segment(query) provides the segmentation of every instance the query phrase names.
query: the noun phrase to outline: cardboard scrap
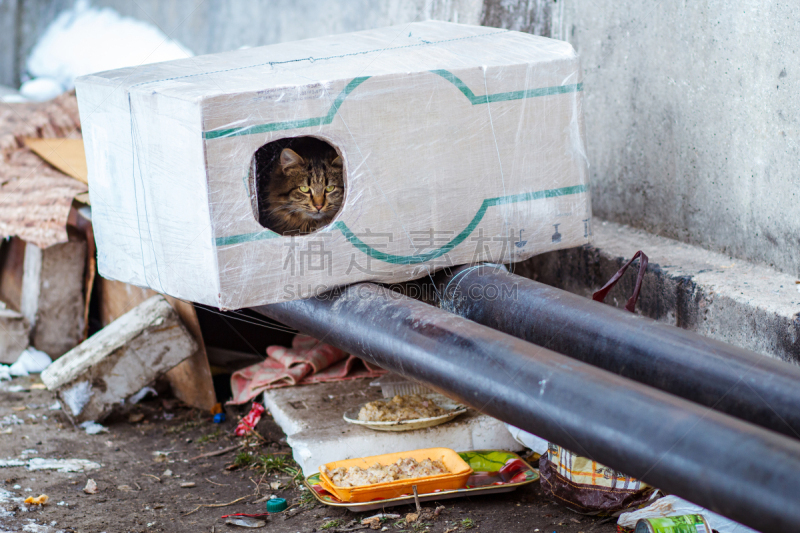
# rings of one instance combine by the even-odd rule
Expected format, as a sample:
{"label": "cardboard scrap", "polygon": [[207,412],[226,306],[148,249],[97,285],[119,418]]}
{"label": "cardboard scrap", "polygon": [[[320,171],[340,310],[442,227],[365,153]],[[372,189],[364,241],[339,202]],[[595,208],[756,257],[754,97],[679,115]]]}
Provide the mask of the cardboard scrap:
{"label": "cardboard scrap", "polygon": [[83,139],[79,138],[24,138],[24,144],[40,157],[63,173],[88,185],[88,174]]}

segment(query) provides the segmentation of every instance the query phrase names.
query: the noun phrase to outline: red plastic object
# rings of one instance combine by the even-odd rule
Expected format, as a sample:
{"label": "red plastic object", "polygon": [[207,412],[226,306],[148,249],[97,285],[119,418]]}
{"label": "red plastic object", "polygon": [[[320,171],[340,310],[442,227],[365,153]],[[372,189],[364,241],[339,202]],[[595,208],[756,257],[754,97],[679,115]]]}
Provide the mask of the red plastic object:
{"label": "red plastic object", "polygon": [[237,513],[225,515],[224,515],[219,518],[224,518],[241,516],[245,517],[254,518],[268,517],[271,513],[266,512],[266,513],[249,514],[247,513]]}
{"label": "red plastic object", "polygon": [[593,293],[593,300],[602,303],[607,295],[625,273],[627,269],[638,256],[640,259],[639,270],[633,294],[625,305],[625,309],[632,313],[635,313],[635,304],[638,299],[641,287],[648,263],[649,259],[640,249],[626,264],[622,266],[616,274],[600,289]]}
{"label": "red plastic object", "polygon": [[262,415],[265,411],[265,408],[260,404],[256,402],[253,402],[250,412],[243,418],[234,431],[234,435],[241,437],[252,431],[258,423]]}

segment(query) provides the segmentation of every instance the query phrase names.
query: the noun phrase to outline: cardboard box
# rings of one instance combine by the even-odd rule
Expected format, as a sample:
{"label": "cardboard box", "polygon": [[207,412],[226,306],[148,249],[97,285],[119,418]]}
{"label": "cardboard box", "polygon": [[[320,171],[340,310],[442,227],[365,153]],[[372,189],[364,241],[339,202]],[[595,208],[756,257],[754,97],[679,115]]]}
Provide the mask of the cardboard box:
{"label": "cardboard box", "polygon": [[[361,280],[395,282],[418,278],[443,267],[481,261],[515,262],[539,253],[586,243],[590,233],[590,212],[582,113],[582,73],[577,55],[568,43],[506,30],[432,21],[237,51],[89,75],[76,80],[86,151],[100,275],[181,298],[223,308],[240,308],[300,298]],[[307,236],[283,237],[258,222],[258,172],[253,171],[254,152],[269,142],[301,136],[315,136],[334,146],[344,159],[346,199],[332,224]]]}

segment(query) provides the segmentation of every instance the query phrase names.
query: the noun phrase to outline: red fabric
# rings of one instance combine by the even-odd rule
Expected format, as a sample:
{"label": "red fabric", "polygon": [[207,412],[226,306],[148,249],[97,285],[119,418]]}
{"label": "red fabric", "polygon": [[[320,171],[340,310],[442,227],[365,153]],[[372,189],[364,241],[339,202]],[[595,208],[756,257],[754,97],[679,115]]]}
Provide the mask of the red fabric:
{"label": "red fabric", "polygon": [[261,416],[265,412],[265,408],[260,404],[256,402],[253,402],[250,412],[244,417],[236,428],[234,432],[235,435],[241,437],[253,430],[260,420]]}
{"label": "red fabric", "polygon": [[291,349],[281,346],[270,346],[267,350],[268,357],[265,361],[235,372],[230,379],[234,398],[228,403],[235,404],[243,404],[255,397],[266,389],[331,381],[336,381],[366,377],[375,377],[385,374],[384,370],[369,364],[332,346],[305,335],[296,335],[293,340]]}

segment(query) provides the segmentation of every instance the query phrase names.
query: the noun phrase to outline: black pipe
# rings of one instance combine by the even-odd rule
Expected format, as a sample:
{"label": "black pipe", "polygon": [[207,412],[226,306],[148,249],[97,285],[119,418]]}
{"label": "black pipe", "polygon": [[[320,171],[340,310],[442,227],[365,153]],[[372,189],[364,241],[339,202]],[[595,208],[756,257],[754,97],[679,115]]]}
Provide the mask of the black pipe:
{"label": "black pipe", "polygon": [[345,288],[341,293],[259,307],[256,311],[456,399],[472,407],[728,517],[762,531],[791,531],[800,524],[800,442],[518,339],[376,285],[364,284]]}
{"label": "black pipe", "polygon": [[468,319],[620,375],[792,437],[800,439],[800,367],[646,318],[509,273],[501,266],[485,265],[462,268],[451,275],[439,274],[441,307]]}

